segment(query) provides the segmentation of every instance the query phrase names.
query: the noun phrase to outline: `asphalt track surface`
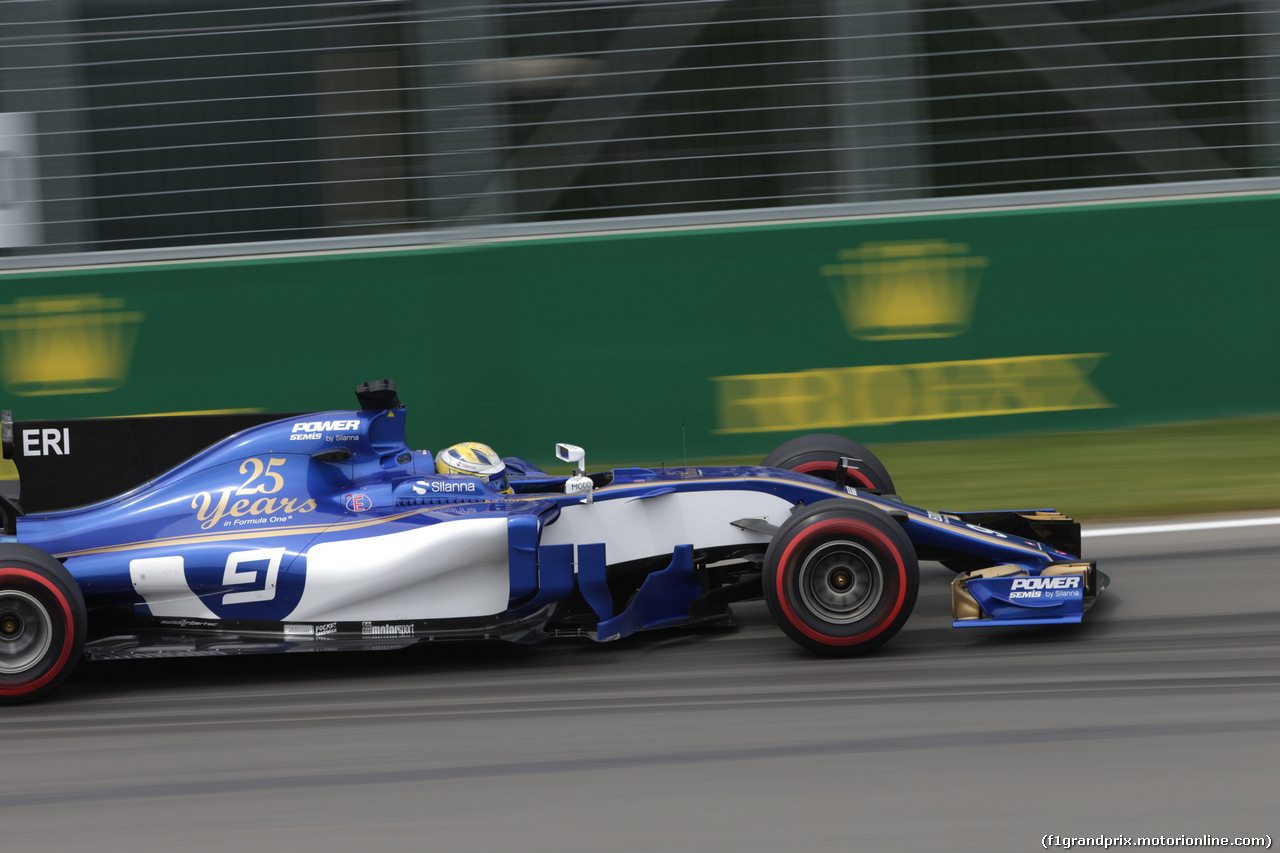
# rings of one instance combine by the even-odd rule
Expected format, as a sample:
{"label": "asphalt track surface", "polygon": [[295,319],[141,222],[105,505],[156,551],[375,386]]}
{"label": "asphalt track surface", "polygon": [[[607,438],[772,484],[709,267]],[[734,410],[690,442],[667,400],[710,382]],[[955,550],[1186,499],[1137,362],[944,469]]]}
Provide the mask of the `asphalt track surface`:
{"label": "asphalt track surface", "polygon": [[664,632],[603,646],[581,643],[439,645],[395,653],[331,654],[87,665],[48,702],[0,710],[0,850],[7,851],[647,851],[1015,851],[1041,849],[1042,836],[1278,836],[1280,821],[1280,526],[1085,539],[1087,551],[1114,581],[1083,627],[969,632],[948,627],[948,571],[927,563],[916,613],[902,633],[879,653],[861,659],[827,660],[807,655],[774,628],[763,605],[738,606],[739,627],[706,633]]}

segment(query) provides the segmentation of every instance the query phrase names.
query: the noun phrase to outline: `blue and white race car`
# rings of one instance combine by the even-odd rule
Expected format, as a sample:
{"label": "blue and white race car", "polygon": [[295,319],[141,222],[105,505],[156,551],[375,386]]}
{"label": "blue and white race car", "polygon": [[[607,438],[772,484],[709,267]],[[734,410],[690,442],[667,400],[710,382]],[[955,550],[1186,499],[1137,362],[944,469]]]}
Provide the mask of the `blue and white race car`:
{"label": "blue and white race car", "polygon": [[731,602],[762,597],[784,633],[809,650],[834,656],[867,652],[893,637],[911,613],[918,590],[918,560],[937,560],[958,572],[950,590],[956,627],[1077,623],[1108,582],[1080,553],[1079,525],[1052,510],[940,513],[908,506],[897,497],[889,474],[869,450],[844,437],[816,434],[788,441],[754,467],[628,468],[587,475],[581,448],[557,444],[557,456],[577,469],[569,476],[554,476],[519,458],[487,459],[484,446],[457,446],[439,455],[405,445],[406,413],[391,382],[383,380],[358,387],[359,410],[297,415],[217,415],[17,422],[3,413],[3,453],[18,465],[21,492],[0,500],[0,701],[25,701],[46,693],[68,676],[78,661],[330,649],[398,648],[421,640],[492,638],[527,644],[553,636],[609,641],[659,627],[729,624]]}

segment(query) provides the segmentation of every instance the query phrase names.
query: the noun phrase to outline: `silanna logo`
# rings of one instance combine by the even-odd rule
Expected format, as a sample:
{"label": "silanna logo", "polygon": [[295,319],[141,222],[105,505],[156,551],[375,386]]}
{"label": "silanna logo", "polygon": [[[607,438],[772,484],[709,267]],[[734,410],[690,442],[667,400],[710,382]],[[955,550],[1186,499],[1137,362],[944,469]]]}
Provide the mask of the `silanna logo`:
{"label": "silanna logo", "polygon": [[449,493],[464,492],[473,493],[479,490],[477,482],[473,480],[457,481],[428,481],[420,480],[413,484],[412,489],[416,495],[424,495],[428,493]]}

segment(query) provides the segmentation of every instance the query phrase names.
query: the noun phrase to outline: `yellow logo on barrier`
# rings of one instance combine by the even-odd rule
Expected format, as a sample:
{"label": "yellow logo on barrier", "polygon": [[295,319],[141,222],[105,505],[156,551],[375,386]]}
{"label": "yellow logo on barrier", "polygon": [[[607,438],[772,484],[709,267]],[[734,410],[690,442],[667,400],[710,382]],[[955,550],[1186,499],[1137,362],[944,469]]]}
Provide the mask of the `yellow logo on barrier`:
{"label": "yellow logo on barrier", "polygon": [[1031,356],[963,361],[821,369],[787,373],[717,377],[717,434],[821,429],[890,424],[897,422],[1101,408],[1113,405],[1088,378],[1106,353]]}
{"label": "yellow logo on barrier", "polygon": [[839,252],[842,263],[823,266],[820,273],[833,279],[831,287],[849,334],[864,340],[894,340],[951,337],[966,331],[970,325],[982,270],[989,263],[985,257],[968,257],[969,245],[935,241],[880,242],[864,243],[858,248]]}
{"label": "yellow logo on barrier", "polygon": [[124,310],[124,299],[104,298],[99,293],[50,297],[20,298],[10,305],[0,305],[0,363],[5,389],[19,396],[63,395],[112,391],[125,383],[138,327],[145,317],[141,312]]}

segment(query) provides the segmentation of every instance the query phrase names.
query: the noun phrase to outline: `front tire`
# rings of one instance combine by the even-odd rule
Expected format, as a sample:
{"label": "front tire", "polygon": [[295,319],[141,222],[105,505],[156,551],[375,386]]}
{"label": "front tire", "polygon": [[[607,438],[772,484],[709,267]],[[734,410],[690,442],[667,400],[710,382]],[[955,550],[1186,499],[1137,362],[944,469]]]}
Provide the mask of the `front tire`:
{"label": "front tire", "polygon": [[801,646],[824,655],[847,656],[869,652],[894,636],[910,616],[918,593],[919,577],[918,563],[910,539],[891,517],[877,509],[837,500],[817,502],[796,512],[780,529],[766,551],[763,580],[765,598],[771,613],[785,634]]}
{"label": "front tire", "polygon": [[85,606],[79,587],[63,566],[47,554],[29,546],[0,544],[0,704],[30,701],[51,691],[70,675],[83,653],[87,621]]}

